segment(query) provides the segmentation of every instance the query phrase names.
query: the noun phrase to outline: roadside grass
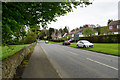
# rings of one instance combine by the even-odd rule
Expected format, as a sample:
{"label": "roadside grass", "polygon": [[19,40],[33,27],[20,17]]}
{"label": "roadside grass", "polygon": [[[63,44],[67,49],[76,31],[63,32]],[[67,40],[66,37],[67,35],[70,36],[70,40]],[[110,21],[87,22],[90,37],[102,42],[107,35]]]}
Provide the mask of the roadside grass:
{"label": "roadside grass", "polygon": [[0,61],[2,58],[2,47],[0,45]]}
{"label": "roadside grass", "polygon": [[[93,42],[94,46],[93,48],[79,48],[81,49],[93,51],[100,52],[108,54],[117,55],[118,56],[119,55],[120,57],[120,54],[118,52],[118,45],[120,44],[116,43],[94,43]],[[76,44],[78,43],[71,43],[71,45],[67,45],[71,47],[77,48]]]}
{"label": "roadside grass", "polygon": [[49,43],[56,44],[62,44],[64,42],[57,42],[49,41]]}
{"label": "roadside grass", "polygon": [[29,46],[29,44],[25,44],[23,45],[9,45],[9,47],[7,46],[3,46],[2,49],[2,54],[0,54],[0,56],[2,59],[2,60],[8,57],[9,56],[13,55],[14,54],[20,50],[27,46]]}

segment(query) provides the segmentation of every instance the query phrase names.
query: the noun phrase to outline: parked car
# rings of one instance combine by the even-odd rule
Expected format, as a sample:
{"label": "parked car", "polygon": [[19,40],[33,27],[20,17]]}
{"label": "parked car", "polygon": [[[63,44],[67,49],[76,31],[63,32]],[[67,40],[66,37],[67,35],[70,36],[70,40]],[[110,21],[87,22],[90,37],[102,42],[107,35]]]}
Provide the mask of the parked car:
{"label": "parked car", "polygon": [[89,48],[89,47],[93,48],[93,44],[86,40],[81,40],[77,42],[77,47]]}
{"label": "parked car", "polygon": [[44,42],[47,44],[50,42],[46,41]]}
{"label": "parked car", "polygon": [[65,41],[64,40],[63,45],[70,45],[70,42],[69,41]]}

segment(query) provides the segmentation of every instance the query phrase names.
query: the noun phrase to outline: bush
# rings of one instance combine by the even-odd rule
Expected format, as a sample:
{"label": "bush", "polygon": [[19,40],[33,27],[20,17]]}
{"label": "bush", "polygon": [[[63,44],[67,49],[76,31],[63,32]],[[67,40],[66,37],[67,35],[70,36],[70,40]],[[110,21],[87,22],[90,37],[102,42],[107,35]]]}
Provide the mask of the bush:
{"label": "bush", "polygon": [[28,32],[26,37],[25,38],[25,43],[28,44],[35,42],[37,37],[34,32]]}
{"label": "bush", "polygon": [[64,42],[66,39],[64,37],[59,40],[62,42]]}
{"label": "bush", "polygon": [[119,38],[120,40],[120,34],[115,34],[113,35],[101,35],[97,36],[85,37],[81,37],[78,39],[83,40],[87,40],[94,43],[120,43]]}

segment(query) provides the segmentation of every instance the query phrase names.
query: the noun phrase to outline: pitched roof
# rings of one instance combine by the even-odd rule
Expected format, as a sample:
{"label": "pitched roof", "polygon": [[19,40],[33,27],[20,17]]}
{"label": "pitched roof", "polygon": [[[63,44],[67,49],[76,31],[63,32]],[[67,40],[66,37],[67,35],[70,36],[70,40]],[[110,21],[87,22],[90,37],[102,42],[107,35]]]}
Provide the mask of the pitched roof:
{"label": "pitched roof", "polygon": [[79,33],[77,32],[81,32],[85,29],[80,29],[76,31],[74,31],[69,33],[69,35]]}
{"label": "pitched roof", "polygon": [[109,27],[111,24],[111,26],[114,25],[120,25],[120,20],[115,20],[117,21],[113,21],[109,23]]}

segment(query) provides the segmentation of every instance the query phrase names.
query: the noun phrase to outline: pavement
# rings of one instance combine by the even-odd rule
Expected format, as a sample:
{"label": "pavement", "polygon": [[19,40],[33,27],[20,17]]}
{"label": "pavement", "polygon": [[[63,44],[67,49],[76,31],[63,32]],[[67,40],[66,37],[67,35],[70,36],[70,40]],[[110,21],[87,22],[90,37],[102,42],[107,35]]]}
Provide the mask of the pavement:
{"label": "pavement", "polygon": [[57,77],[64,78],[118,78],[118,57],[116,56],[102,54],[95,52],[83,50],[65,46],[54,44],[46,44],[44,43],[46,42],[42,41],[37,44],[33,53],[30,59],[29,65],[28,66],[25,70],[22,77],[25,78],[42,78],[40,77],[49,78],[49,77],[54,78],[54,77],[57,78]]}
{"label": "pavement", "polygon": [[37,44],[34,49],[34,52],[33,52],[29,61],[29,63],[27,69],[26,67],[22,76],[22,78],[60,78],[58,74],[54,68],[51,64],[46,55],[42,49],[40,45],[41,44]]}

